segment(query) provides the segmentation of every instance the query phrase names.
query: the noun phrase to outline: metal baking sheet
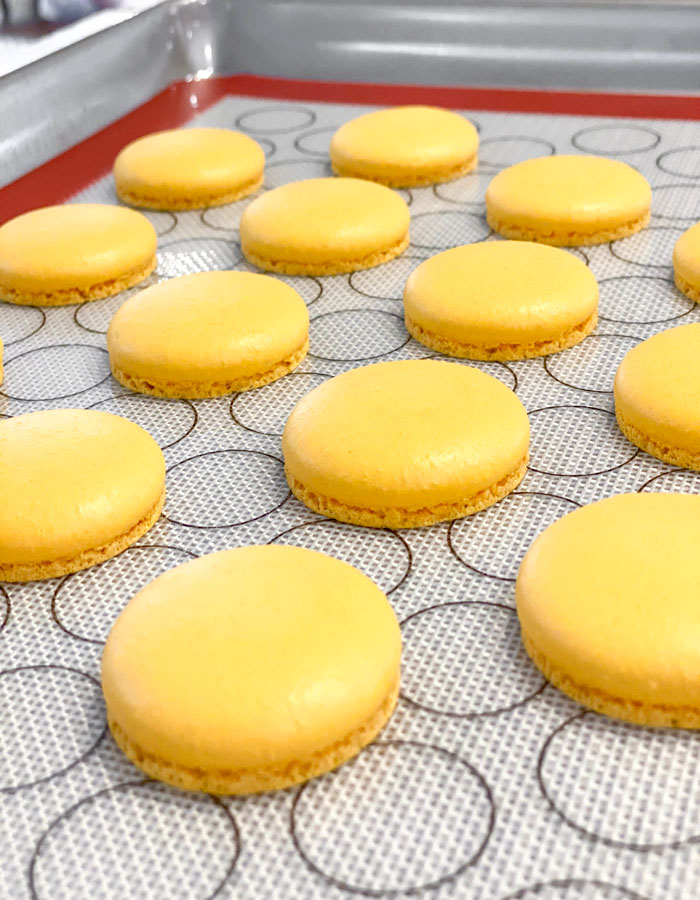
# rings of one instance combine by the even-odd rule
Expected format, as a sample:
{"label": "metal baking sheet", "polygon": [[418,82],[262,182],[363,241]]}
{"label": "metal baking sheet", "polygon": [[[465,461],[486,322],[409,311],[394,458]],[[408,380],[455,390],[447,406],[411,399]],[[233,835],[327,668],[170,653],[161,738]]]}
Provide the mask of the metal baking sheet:
{"label": "metal baking sheet", "polygon": [[[148,429],[163,447],[168,466],[166,514],[137,545],[97,568],[40,584],[0,586],[0,893],[3,900],[282,898],[286,900],[349,900],[352,896],[481,900],[696,900],[700,881],[700,740],[697,733],[637,728],[589,713],[543,682],[521,649],[512,588],[518,562],[537,533],[579,505],[622,491],[698,491],[700,475],[672,468],[636,450],[616,430],[611,391],[614,371],[625,352],[645,337],[674,325],[700,321],[700,310],[672,286],[671,249],[681,232],[700,217],[700,123],[465,111],[482,133],[479,171],[450,184],[401,192],[412,209],[411,246],[401,259],[351,276],[284,279],[299,290],[311,315],[311,354],[294,374],[256,391],[205,401],[163,400],[127,393],[110,378],[104,336],[111,316],[129,293],[80,306],[46,310],[0,304],[0,334],[6,342],[6,375],[0,398],[0,416],[63,406],[91,407],[122,414]],[[284,479],[279,437],[290,409],[311,389],[339,372],[380,360],[430,357],[404,330],[400,298],[406,277],[421,260],[454,244],[497,239],[484,220],[484,187],[499,169],[524,158],[558,152],[595,152],[627,161],[648,177],[654,188],[652,223],[642,234],[607,245],[571,251],[587,263],[601,283],[600,321],[596,332],[577,347],[545,359],[507,363],[471,363],[514,389],[529,412],[532,427],[531,466],[518,491],[487,511],[454,523],[401,532],[364,530],[316,517],[289,495]],[[111,623],[133,593],[158,574],[197,555],[228,547],[269,541],[321,549],[359,566],[386,591],[402,623],[404,650],[402,693],[396,713],[378,741],[341,769],[299,788],[250,798],[219,798],[182,792],[147,780],[121,755],[107,732],[99,682],[99,656]],[[267,153],[266,187],[329,173],[326,150],[333,128],[367,107],[227,97],[192,123],[239,128],[258,139]],[[148,213],[160,236],[157,280],[206,269],[245,269],[236,229],[245,201],[202,212]],[[107,176],[72,199],[115,203],[112,179]]]}
{"label": "metal baking sheet", "polygon": [[[700,44],[697,39],[700,16],[697,1],[631,2],[627,0],[591,0],[565,4],[548,0],[415,0],[362,2],[336,0],[172,0],[133,15],[151,0],[125,0],[125,6],[95,15],[66,31],[66,41],[93,27],[97,33],[0,79],[0,185],[10,182],[122,116],[176,80],[191,80],[241,73],[288,78],[415,85],[507,87],[678,95],[700,93]],[[0,33],[0,73],[13,55],[13,39]],[[53,48],[63,39],[62,31],[47,40]],[[121,16],[127,19],[106,29],[103,24]]]}

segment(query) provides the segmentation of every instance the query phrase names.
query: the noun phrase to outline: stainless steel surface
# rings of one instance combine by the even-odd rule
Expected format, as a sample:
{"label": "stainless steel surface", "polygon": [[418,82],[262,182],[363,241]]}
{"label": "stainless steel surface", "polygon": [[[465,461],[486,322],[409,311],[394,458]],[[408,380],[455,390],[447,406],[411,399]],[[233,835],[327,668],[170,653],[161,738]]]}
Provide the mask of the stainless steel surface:
{"label": "stainless steel surface", "polygon": [[297,2],[261,3],[248,1],[211,5],[212,13],[218,23],[217,34],[232,34],[229,22],[235,26],[235,39],[217,44],[216,65],[223,70],[259,71],[282,76],[428,84],[485,85],[654,92],[700,91],[700,9],[672,4],[629,5],[625,4],[576,3],[464,2],[345,2],[341,0],[301,0]]}
{"label": "stainless steel surface", "polygon": [[8,23],[15,24],[39,20],[39,4],[38,0],[1,0],[0,7],[1,20],[4,25]]}
{"label": "stainless steel surface", "polygon": [[686,4],[577,3],[570,4],[498,2],[373,3],[338,0],[175,0],[134,16],[0,79],[0,182],[6,184],[137,106],[174,80],[240,71],[283,77],[397,83],[510,86],[539,88],[682,93],[700,93],[700,8]]}
{"label": "stainless steel surface", "polygon": [[170,7],[161,7],[143,13],[0,79],[0,177],[3,184],[10,182],[93,133],[145,101],[187,70],[171,21],[175,11]]}
{"label": "stainless steel surface", "polygon": [[0,0],[0,76],[4,75],[80,41],[163,1],[161,0],[39,0],[35,3],[25,0]]}
{"label": "stainless steel surface", "polygon": [[42,26],[53,23],[57,26],[65,25],[79,20],[91,15],[112,4],[113,0],[0,0],[0,21],[2,30],[6,31],[21,28],[23,33],[29,37],[41,38],[43,31]]}

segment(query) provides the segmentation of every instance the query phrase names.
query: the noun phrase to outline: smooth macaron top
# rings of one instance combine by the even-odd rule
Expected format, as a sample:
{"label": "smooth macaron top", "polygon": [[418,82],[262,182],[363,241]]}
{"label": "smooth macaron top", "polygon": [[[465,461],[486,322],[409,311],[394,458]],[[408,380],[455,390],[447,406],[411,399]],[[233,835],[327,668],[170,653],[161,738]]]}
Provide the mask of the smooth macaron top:
{"label": "smooth macaron top", "polygon": [[691,285],[696,291],[700,290],[700,223],[697,223],[684,232],[677,241],[674,247],[672,260],[675,273]]}
{"label": "smooth macaron top", "polygon": [[384,177],[391,179],[439,170],[446,172],[466,164],[476,156],[478,145],[478,133],[472,124],[461,115],[444,109],[416,105],[379,110],[362,115],[342,125],[334,134],[330,146],[330,155],[333,166],[342,173],[347,170],[360,177]]}
{"label": "smooth macaron top", "polygon": [[306,306],[297,292],[284,282],[269,276],[245,272],[209,271],[174,278],[145,289],[127,300],[112,318],[107,335],[107,344],[111,360],[121,369],[142,378],[152,377],[162,381],[187,382],[237,378],[264,372],[299,350],[307,339],[309,318]]}
{"label": "smooth macaron top", "polygon": [[164,491],[165,463],[161,449],[146,431],[127,419],[103,411],[74,409],[59,409],[29,413],[0,422],[0,564],[39,563],[72,556],[108,543],[130,530],[153,509]]}
{"label": "smooth macaron top", "polygon": [[527,415],[518,398],[503,383],[475,368],[456,363],[428,360],[411,360],[379,363],[345,372],[315,388],[293,409],[283,433],[283,450],[288,473],[312,491],[351,506],[379,510],[387,508],[412,510],[460,501],[500,481],[519,466],[528,452],[529,426]]}
{"label": "smooth macaron top", "polygon": [[0,227],[0,288],[21,292],[46,292],[75,289],[87,289],[144,269],[153,261],[157,245],[157,236],[153,226],[145,216],[134,210],[107,204],[68,204],[37,209],[14,218]]}
{"label": "smooth macaron top", "polygon": [[314,551],[284,546],[249,546],[208,555],[180,566],[155,579],[131,600],[112,628],[104,650],[101,678],[109,715],[136,746],[179,766],[234,770],[298,762],[350,736],[380,708],[398,680],[401,646],[400,630],[394,612],[381,590],[366,576],[348,564]]}
{"label": "smooth macaron top", "polygon": [[516,603],[524,636],[546,661],[584,690],[598,690],[622,700],[650,704],[700,706],[700,616],[698,612],[698,585],[700,581],[700,496],[644,493],[617,495],[586,506],[567,515],[548,527],[534,542],[521,564],[516,583]]}
{"label": "smooth macaron top", "polygon": [[328,177],[295,182],[276,188],[255,199],[245,210],[240,221],[240,233],[243,250],[277,262],[291,261],[321,263],[360,259],[373,253],[391,249],[405,238],[409,228],[410,214],[405,201],[392,189],[361,179]]}
{"label": "smooth macaron top", "polygon": [[632,348],[624,357],[615,375],[614,388],[616,411],[632,425],[662,446],[676,447],[694,453],[700,453],[700,323],[692,323],[673,328],[656,334]]}
{"label": "smooth macaron top", "polygon": [[544,236],[550,231],[558,236],[577,235],[591,235],[597,232],[617,229],[648,215],[651,201],[651,187],[642,175],[624,162],[596,156],[574,155],[555,155],[526,160],[503,170],[492,179],[486,191],[486,204],[489,218],[509,225],[535,231]]}
{"label": "smooth macaron top", "polygon": [[567,251],[546,245],[519,241],[490,241],[453,248],[429,258],[415,269],[406,282],[403,301],[407,315],[426,330],[452,340],[478,345],[515,344],[554,340],[587,320],[597,311],[598,287],[595,277],[585,263]]}
{"label": "smooth macaron top", "polygon": [[204,200],[234,192],[258,181],[262,176],[265,160],[264,151],[256,141],[242,133],[222,128],[192,128],[171,130],[150,134],[127,145],[118,155],[114,164],[114,177],[118,193],[131,201]]}

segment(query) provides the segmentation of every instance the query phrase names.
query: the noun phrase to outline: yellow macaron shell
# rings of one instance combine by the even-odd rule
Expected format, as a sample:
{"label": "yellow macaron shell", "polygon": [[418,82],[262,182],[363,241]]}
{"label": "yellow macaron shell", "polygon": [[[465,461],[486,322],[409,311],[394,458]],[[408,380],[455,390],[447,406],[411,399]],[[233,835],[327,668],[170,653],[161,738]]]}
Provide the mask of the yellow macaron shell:
{"label": "yellow macaron shell", "polygon": [[544,242],[563,246],[610,241],[634,233],[647,223],[650,215],[651,189],[645,178],[626,163],[597,156],[558,155],[530,159],[516,164],[502,171],[493,178],[486,191],[487,219],[492,228],[507,237]]}
{"label": "yellow macaron shell", "polygon": [[128,299],[113,317],[106,335],[111,364],[131,375],[160,384],[175,383],[191,384],[232,381],[263,373],[303,348],[308,338],[309,315],[304,302],[295,290],[280,280],[268,276],[244,272],[212,271],[178,277],[150,287]]}
{"label": "yellow macaron shell", "polygon": [[147,432],[129,420],[102,411],[74,409],[61,409],[29,413],[0,422],[0,581],[4,566],[37,563],[76,556],[86,550],[104,545],[127,532],[154,508],[163,494],[165,481],[165,462],[160,448]]}
{"label": "yellow macaron shell", "polygon": [[344,372],[314,389],[293,409],[283,433],[283,449],[287,473],[312,491],[345,504],[375,510],[394,508],[413,510],[461,501],[502,479],[522,462],[528,451],[529,425],[525,410],[515,394],[495,378],[462,364],[430,360],[411,360],[380,363]]}
{"label": "yellow macaron shell", "polygon": [[102,682],[109,718],[133,745],[153,757],[206,775],[211,769],[233,779],[247,775],[248,789],[258,776],[261,790],[265,785],[265,768],[279,770],[287,764],[298,764],[348,738],[379,710],[397,685],[402,637],[394,612],[383,593],[369,578],[348,564],[308,549],[277,546],[249,546],[215,553],[177,567],[154,580],[131,600],[112,628],[102,656]]}
{"label": "yellow macaron shell", "polygon": [[696,302],[700,302],[700,223],[697,223],[684,232],[675,244],[672,258],[676,285],[685,294]]}
{"label": "yellow macaron shell", "polygon": [[[585,264],[567,251],[541,244],[513,241],[493,241],[467,245],[442,252],[420,264],[411,274],[406,284],[403,298],[406,317],[430,335],[464,344],[468,348],[505,352],[509,349],[517,353],[518,348],[561,341],[573,329],[579,328],[597,314],[598,288],[595,277]],[[538,346],[530,347],[532,353],[538,353]]]}
{"label": "yellow macaron shell", "polygon": [[371,112],[345,123],[334,133],[330,146],[330,155],[333,168],[338,174],[366,178],[395,186],[414,186],[458,177],[475,166],[478,144],[478,133],[472,124],[459,114],[439,108],[424,106],[405,106]]}
{"label": "yellow macaron shell", "polygon": [[[675,448],[693,455],[700,455],[700,323],[690,323],[656,334],[631,349],[624,357],[615,375],[614,390],[616,413],[624,432],[626,424],[637,430],[661,448],[668,450]],[[688,464],[688,459],[675,464]]]}
{"label": "yellow macaron shell", "polygon": [[245,210],[240,221],[240,237],[244,254],[256,264],[274,263],[311,264],[336,270],[384,253],[400,252],[397,248],[407,242],[410,217],[407,205],[397,193],[386,187],[356,178],[320,178],[291,183],[267,192],[253,201]]}
{"label": "yellow macaron shell", "polygon": [[244,134],[223,128],[193,128],[164,131],[148,135],[131,143],[120,152],[114,163],[114,177],[118,195],[128,202],[153,208],[167,209],[190,208],[227,202],[250,193],[261,183],[265,159],[264,151],[256,141]]}
{"label": "yellow macaron shell", "polygon": [[0,298],[12,300],[14,294],[29,295],[36,294],[38,303],[46,302],[46,295],[56,292],[70,292],[70,296],[61,302],[76,302],[93,298],[89,296],[95,288],[105,288],[96,296],[104,296],[122,289],[120,282],[132,275],[146,276],[155,265],[157,238],[155,230],[146,217],[133,210],[106,204],[69,204],[42,208],[19,216],[0,227]]}
{"label": "yellow macaron shell", "polygon": [[700,496],[644,493],[618,495],[581,508],[556,521],[537,538],[521,564],[516,583],[516,600],[525,646],[546,675],[571,695],[600,711],[641,723],[700,727],[700,616],[698,612],[698,585],[700,581]]}

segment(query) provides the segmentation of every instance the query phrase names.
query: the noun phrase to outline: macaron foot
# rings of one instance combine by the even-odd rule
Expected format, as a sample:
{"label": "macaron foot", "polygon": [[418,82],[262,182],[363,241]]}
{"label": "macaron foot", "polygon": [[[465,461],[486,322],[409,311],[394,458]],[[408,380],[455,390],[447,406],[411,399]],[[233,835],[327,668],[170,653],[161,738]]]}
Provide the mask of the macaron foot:
{"label": "macaron foot", "polygon": [[540,652],[527,635],[523,631],[522,640],[525,650],[537,668],[551,684],[576,701],[596,712],[639,725],[668,728],[700,729],[700,707],[650,704],[614,696],[596,688],[592,688],[578,683],[565,673],[559,670]]}
{"label": "macaron foot", "polygon": [[263,183],[263,174],[234,190],[223,193],[189,198],[185,197],[175,197],[168,199],[153,197],[137,193],[117,186],[116,192],[119,199],[130,206],[162,211],[183,211],[200,209],[224,205],[238,201],[250,195],[259,189]]}
{"label": "macaron foot", "polygon": [[619,428],[625,437],[636,446],[656,458],[682,468],[700,471],[700,454],[695,454],[678,447],[662,445],[633,425],[617,408],[616,415]]}
{"label": "macaron foot", "polygon": [[523,479],[527,468],[528,455],[521,459],[516,468],[494,484],[461,501],[453,503],[442,503],[430,508],[416,509],[404,509],[396,508],[374,509],[351,506],[312,491],[295,478],[285,469],[286,478],[292,492],[302,503],[315,512],[342,522],[374,528],[390,528],[395,529],[421,527],[472,515],[493,505],[513,491]]}
{"label": "macaron foot", "polygon": [[332,163],[333,172],[340,176],[361,178],[396,189],[429,186],[433,184],[449,182],[460,178],[472,172],[476,167],[478,160],[475,152],[468,160],[450,168],[439,168],[429,171],[418,172],[401,175],[366,174],[362,169],[357,169],[349,163],[338,164]]}
{"label": "macaron foot", "polygon": [[155,253],[147,264],[120,276],[99,283],[86,288],[73,288],[40,292],[19,291],[0,286],[0,300],[17,305],[56,307],[77,304],[107,298],[137,285],[147,278],[155,269],[157,261]]}
{"label": "macaron foot", "polygon": [[151,510],[127,531],[106,544],[83,551],[76,555],[43,562],[0,564],[0,581],[16,583],[42,580],[61,576],[83,570],[103,562],[119,554],[133,544],[153,526],[160,516],[165,500],[165,487],[158,500]]}
{"label": "macaron foot", "polygon": [[269,369],[260,373],[227,381],[199,382],[191,382],[157,381],[153,379],[146,379],[129,373],[118,367],[114,361],[110,359],[110,366],[113,377],[121,384],[134,392],[160,397],[190,399],[205,399],[254,389],[271,383],[287,375],[299,366],[308,353],[309,343],[307,338],[302,346],[286,359],[279,362]]}
{"label": "macaron foot", "polygon": [[378,266],[393,260],[407,249],[409,242],[409,236],[408,231],[401,240],[389,248],[379,251],[375,251],[365,256],[356,259],[336,260],[325,262],[307,262],[269,259],[252,251],[242,241],[242,250],[247,260],[262,270],[290,275],[313,276],[326,276],[349,273]]}
{"label": "macaron foot", "polygon": [[700,303],[700,288],[694,286],[688,281],[676,272],[674,276],[675,285],[683,294],[696,303]]}
{"label": "macaron foot", "polygon": [[628,237],[640,231],[648,225],[650,220],[650,211],[613,229],[596,230],[589,233],[576,231],[562,231],[556,230],[544,231],[511,224],[502,220],[487,208],[487,222],[492,229],[502,236],[510,239],[543,243],[563,247],[570,247],[602,244]]}
{"label": "macaron foot", "polygon": [[287,788],[304,782],[334,769],[353,757],[364,747],[374,740],[390,718],[396,705],[399,687],[398,679],[377,710],[360,726],[341,740],[312,754],[306,759],[291,760],[282,765],[232,770],[196,768],[179,765],[144,750],[127,736],[113,717],[108,717],[109,726],[116,743],[128,758],[144,772],[157,779],[183,789],[225,795],[243,795]]}
{"label": "macaron foot", "polygon": [[407,330],[414,338],[427,347],[447,356],[485,361],[506,361],[546,356],[577,345],[595,329],[597,322],[596,312],[574,327],[564,331],[557,340],[539,341],[521,344],[505,343],[491,346],[470,344],[455,340],[449,340],[435,333],[425,330],[405,312],[405,325]]}

